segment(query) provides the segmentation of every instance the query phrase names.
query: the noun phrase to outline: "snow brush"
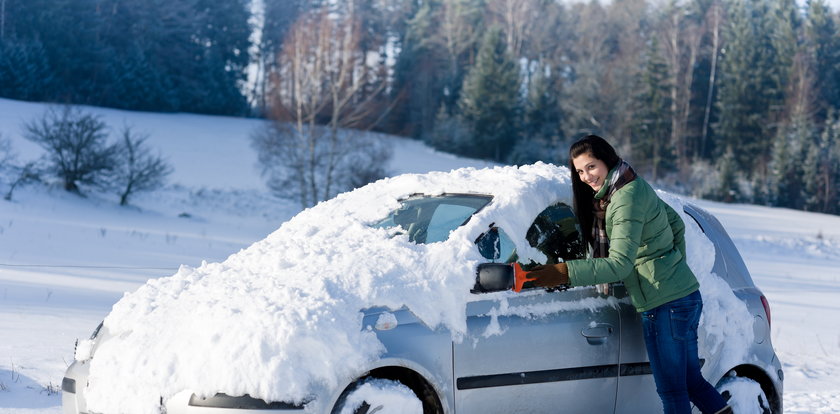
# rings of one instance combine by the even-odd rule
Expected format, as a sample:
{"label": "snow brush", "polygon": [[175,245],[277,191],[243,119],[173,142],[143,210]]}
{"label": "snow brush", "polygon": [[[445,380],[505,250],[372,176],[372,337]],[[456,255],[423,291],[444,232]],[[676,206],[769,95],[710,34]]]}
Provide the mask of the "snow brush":
{"label": "snow brush", "polygon": [[517,262],[513,263],[514,273],[514,283],[513,290],[517,293],[521,291],[525,283],[527,282],[536,280],[537,278],[527,278],[528,272],[522,269],[521,265]]}

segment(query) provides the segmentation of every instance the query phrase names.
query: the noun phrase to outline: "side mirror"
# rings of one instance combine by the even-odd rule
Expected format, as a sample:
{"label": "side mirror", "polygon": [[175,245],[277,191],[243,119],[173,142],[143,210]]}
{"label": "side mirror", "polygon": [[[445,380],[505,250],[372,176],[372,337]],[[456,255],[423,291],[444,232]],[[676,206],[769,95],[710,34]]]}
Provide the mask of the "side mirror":
{"label": "side mirror", "polygon": [[476,244],[480,254],[485,258],[492,261],[499,260],[501,253],[501,245],[499,232],[497,228],[491,227],[488,231],[480,235],[476,242]]}
{"label": "side mirror", "polygon": [[477,266],[476,282],[474,288],[470,291],[473,293],[483,293],[503,291],[512,289],[514,285],[514,272],[513,268],[510,264],[500,263],[482,263]]}

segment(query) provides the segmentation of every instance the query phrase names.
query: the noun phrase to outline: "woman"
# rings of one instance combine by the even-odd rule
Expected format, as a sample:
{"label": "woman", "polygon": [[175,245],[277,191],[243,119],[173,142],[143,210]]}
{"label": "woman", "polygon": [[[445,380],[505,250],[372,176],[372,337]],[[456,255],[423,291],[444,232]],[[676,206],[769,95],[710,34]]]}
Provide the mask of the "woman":
{"label": "woman", "polygon": [[677,213],[659,198],[649,184],[635,174],[630,165],[619,158],[612,146],[601,137],[590,135],[574,143],[570,149],[570,158],[575,208],[586,242],[591,248],[593,258],[537,267],[527,275],[537,286],[551,287],[563,284],[583,286],[622,281],[637,311],[641,313],[647,350],[658,393],[662,401],[665,413],[691,413],[691,402],[704,413],[732,413],[723,398],[701,375],[697,347],[697,331],[702,305],[697,279],[688,266],[685,258],[684,223]]}

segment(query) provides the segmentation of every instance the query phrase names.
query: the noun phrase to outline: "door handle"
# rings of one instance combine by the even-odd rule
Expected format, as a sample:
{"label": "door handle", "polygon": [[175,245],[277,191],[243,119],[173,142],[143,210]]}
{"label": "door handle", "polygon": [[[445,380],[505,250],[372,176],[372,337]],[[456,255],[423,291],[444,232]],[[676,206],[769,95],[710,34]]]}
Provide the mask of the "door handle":
{"label": "door handle", "polygon": [[581,331],[582,336],[584,336],[589,344],[594,345],[599,345],[604,344],[609,336],[611,336],[614,330],[613,326],[609,324],[594,324],[589,326]]}

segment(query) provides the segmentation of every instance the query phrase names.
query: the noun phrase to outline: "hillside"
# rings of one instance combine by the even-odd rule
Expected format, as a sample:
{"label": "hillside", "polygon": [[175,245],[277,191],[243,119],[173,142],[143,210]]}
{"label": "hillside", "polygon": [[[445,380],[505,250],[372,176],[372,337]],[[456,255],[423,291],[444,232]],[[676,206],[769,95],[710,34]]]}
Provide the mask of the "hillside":
{"label": "hillside", "polygon": [[[118,207],[116,195],[93,193],[84,199],[48,185],[30,186],[17,191],[13,202],[0,201],[0,339],[0,413],[60,413],[60,383],[65,366],[72,360],[75,339],[86,338],[124,292],[133,291],[150,278],[172,275],[180,265],[197,266],[203,261],[219,261],[262,238],[300,210],[296,204],[269,195],[256,167],[256,155],[248,142],[250,133],[261,121],[185,114],[157,114],[90,108],[115,128],[127,123],[150,135],[149,144],[162,152],[175,168],[167,188],[137,197],[130,207]],[[721,220],[742,252],[755,281],[768,297],[773,312],[772,338],[786,373],[785,406],[787,413],[826,413],[840,411],[840,325],[833,321],[840,319],[840,217],[763,207],[697,201]],[[392,137],[395,155],[389,167],[392,174],[446,170],[467,166],[481,167],[487,164],[436,152],[415,141]],[[46,105],[0,99],[0,135],[11,139],[22,160],[39,156],[41,150],[21,138],[20,124],[44,112]]]}

